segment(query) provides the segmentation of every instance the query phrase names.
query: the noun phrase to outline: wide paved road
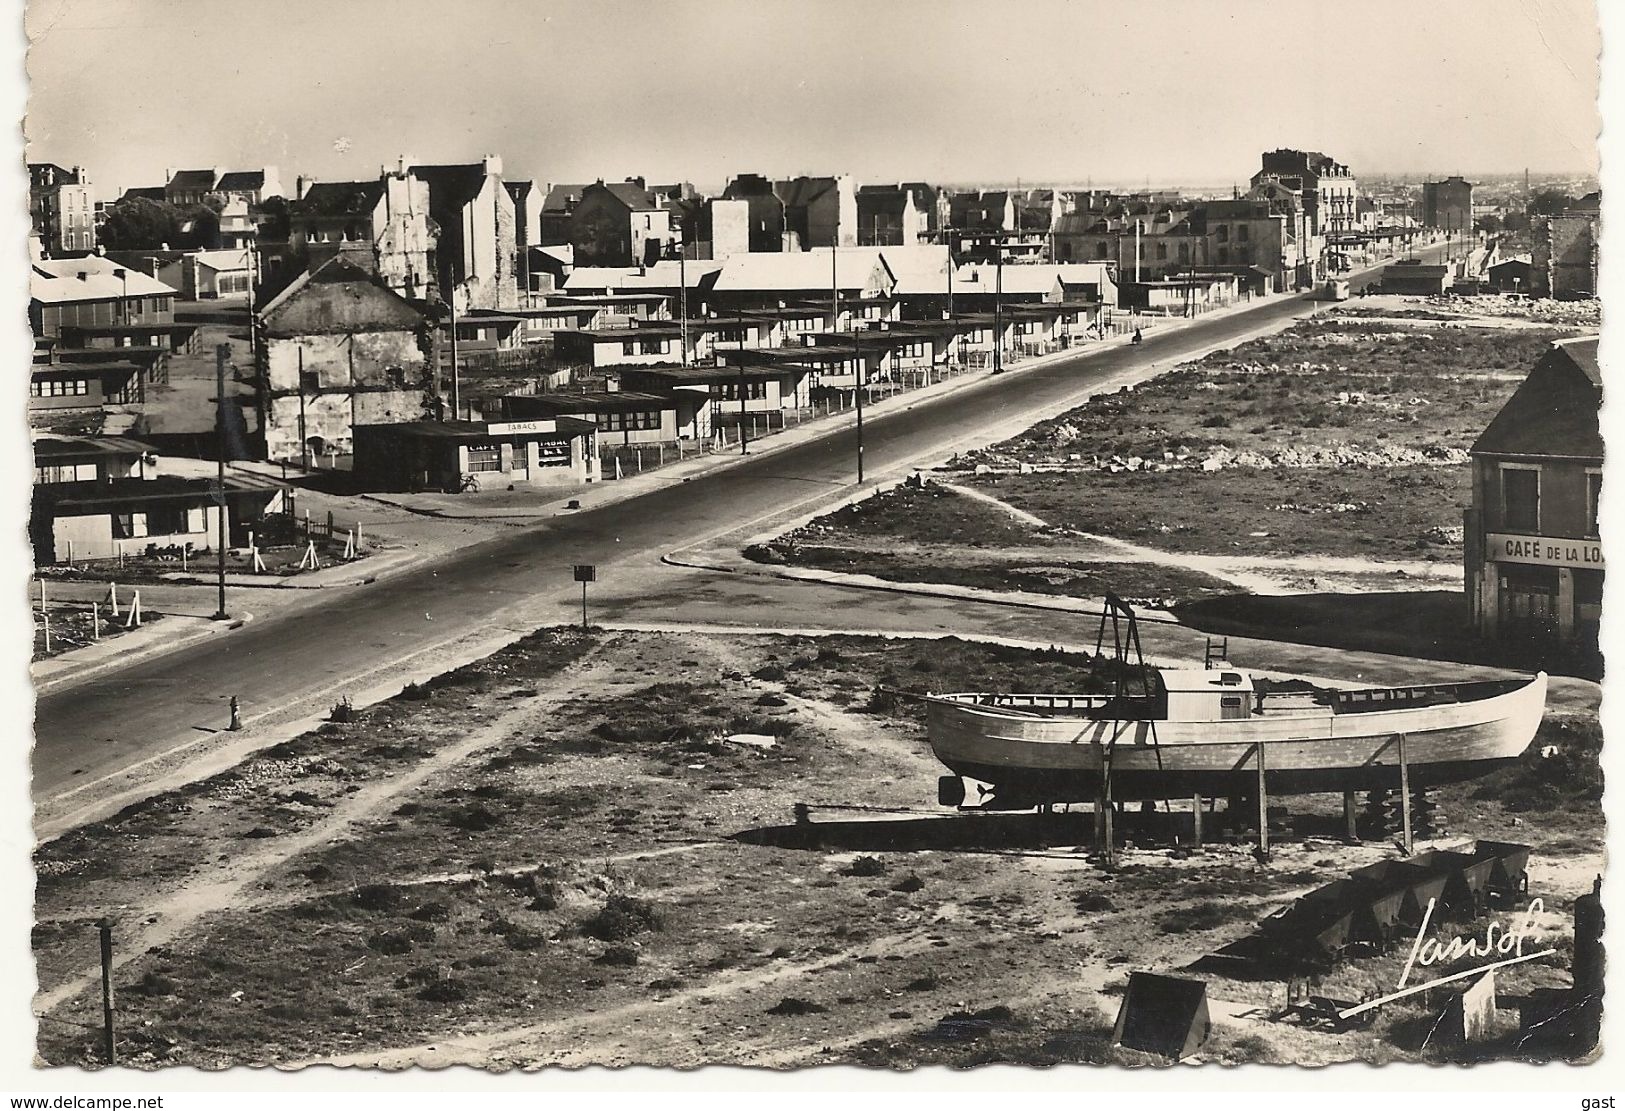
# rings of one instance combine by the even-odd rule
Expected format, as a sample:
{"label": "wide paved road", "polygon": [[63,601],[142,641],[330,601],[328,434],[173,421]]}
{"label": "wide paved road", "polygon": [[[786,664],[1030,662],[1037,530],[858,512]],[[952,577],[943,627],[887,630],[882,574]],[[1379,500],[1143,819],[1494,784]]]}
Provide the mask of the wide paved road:
{"label": "wide paved road", "polygon": [[[320,603],[276,613],[244,628],[43,696],[38,702],[33,793],[37,803],[191,741],[222,724],[223,703],[238,693],[249,707],[325,708],[349,677],[372,671],[374,680],[428,645],[521,620],[566,620],[576,593],[570,578],[571,563],[597,563],[605,612],[636,607],[641,582],[657,594],[670,588],[671,569],[656,569],[661,554],[853,483],[856,433],[849,424],[816,439],[630,499],[512,532],[374,585],[321,592]],[[1150,333],[1140,347],[1112,347],[1002,376],[866,421],[865,450],[869,477],[941,454],[955,445],[984,442],[989,423],[1058,410],[1102,380],[1149,363],[1162,363],[1313,312],[1317,305],[1294,297],[1202,320],[1172,331]],[[693,575],[696,591],[716,593],[715,620],[769,627],[803,623],[762,597],[762,583],[744,584],[731,600],[725,576]]]}

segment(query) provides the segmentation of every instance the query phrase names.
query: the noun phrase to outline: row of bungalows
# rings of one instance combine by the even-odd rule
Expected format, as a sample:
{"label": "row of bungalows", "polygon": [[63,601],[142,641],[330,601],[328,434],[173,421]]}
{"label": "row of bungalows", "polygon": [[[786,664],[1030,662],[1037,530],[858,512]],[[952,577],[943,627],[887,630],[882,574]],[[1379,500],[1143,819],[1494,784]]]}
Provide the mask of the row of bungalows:
{"label": "row of bungalows", "polygon": [[98,255],[34,261],[30,275],[30,325],[35,338],[30,379],[29,406],[30,413],[96,409],[104,406],[142,403],[149,386],[166,384],[169,356],[195,348],[197,328],[174,322],[175,289],[147,275]]}

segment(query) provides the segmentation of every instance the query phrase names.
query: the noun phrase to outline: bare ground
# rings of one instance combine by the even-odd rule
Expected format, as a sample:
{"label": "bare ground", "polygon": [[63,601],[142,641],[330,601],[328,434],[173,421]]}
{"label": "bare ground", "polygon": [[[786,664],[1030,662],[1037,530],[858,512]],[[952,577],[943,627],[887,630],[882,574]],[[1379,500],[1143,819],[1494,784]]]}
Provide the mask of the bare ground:
{"label": "bare ground", "polygon": [[[1287,842],[1264,868],[1239,844],[1192,855],[1139,847],[1108,873],[1077,847],[1088,839],[1085,816],[943,815],[931,804],[937,766],[924,745],[916,705],[876,691],[1086,684],[1082,658],[950,641],[543,632],[478,664],[267,753],[237,769],[52,841],[38,851],[39,1054],[52,1064],[91,1063],[94,1036],[75,1025],[94,1016],[94,919],[115,916],[123,1059],[141,1066],[336,1063],[389,1066],[465,1062],[489,1068],[731,1062],[773,1067],[832,1061],[902,1067],[926,1063],[1135,1061],[1105,1039],[1128,970],[1175,971],[1240,936],[1280,901],[1392,850],[1306,839]],[[1442,796],[1453,834],[1519,840],[1541,812],[1537,884],[1561,933],[1567,904],[1600,868],[1600,813],[1575,782],[1595,760],[1587,724],[1552,722],[1567,762],[1533,764]],[[1213,1060],[1380,1060],[1416,1056],[1404,1030],[1327,1035],[1267,1021],[1284,998],[1284,982],[1204,974],[1221,1026],[1204,1054]],[[1391,973],[1385,958],[1352,963],[1327,990],[1360,991]],[[1507,977],[1507,992],[1562,980],[1562,969],[1529,968]],[[1305,823],[1328,818],[1335,802],[1304,800]]]}

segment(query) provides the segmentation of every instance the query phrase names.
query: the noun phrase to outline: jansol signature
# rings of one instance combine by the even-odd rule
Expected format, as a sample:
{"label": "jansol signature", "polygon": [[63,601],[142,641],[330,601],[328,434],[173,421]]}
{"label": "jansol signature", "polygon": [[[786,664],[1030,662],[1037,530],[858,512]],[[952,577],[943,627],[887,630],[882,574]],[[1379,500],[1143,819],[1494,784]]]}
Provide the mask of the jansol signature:
{"label": "jansol signature", "polygon": [[[1550,955],[1555,950],[1545,949],[1525,953],[1524,948],[1534,929],[1536,918],[1544,912],[1543,901],[1537,897],[1531,901],[1522,916],[1509,924],[1494,920],[1486,927],[1482,936],[1457,936],[1444,940],[1429,935],[1429,927],[1437,908],[1437,899],[1430,899],[1394,992],[1339,1012],[1340,1017],[1345,1018],[1442,984],[1477,975],[1490,970]],[[1496,959],[1407,987],[1413,969],[1451,963],[1463,958]]]}

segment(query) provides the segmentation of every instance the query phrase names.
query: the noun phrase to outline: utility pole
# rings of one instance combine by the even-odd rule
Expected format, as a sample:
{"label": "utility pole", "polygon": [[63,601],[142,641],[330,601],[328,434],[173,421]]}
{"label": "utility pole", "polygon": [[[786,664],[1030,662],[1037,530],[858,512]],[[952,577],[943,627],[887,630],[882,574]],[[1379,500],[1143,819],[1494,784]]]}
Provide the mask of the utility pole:
{"label": "utility pole", "polygon": [[839,293],[837,263],[837,245],[832,241],[831,250],[832,313],[831,328],[832,333],[838,330],[839,310]]}
{"label": "utility pole", "polygon": [[743,355],[745,348],[745,325],[742,308],[738,314],[740,362],[739,371],[739,393],[740,441],[741,455],[748,454],[748,435],[746,429],[746,382]]}
{"label": "utility pole", "polygon": [[218,606],[213,619],[227,621],[226,598],[226,549],[228,542],[228,511],[225,484],[227,445],[226,421],[227,405],[225,390],[225,370],[231,351],[230,344],[220,344],[216,346],[217,380],[217,482],[216,486],[217,528]]}
{"label": "utility pole", "polygon": [[450,326],[451,330],[450,345],[452,380],[452,421],[461,419],[459,366],[458,358],[457,313],[455,302],[455,290],[452,290],[450,304]]}
{"label": "utility pole", "polygon": [[996,279],[993,338],[994,343],[992,375],[1002,374],[1002,273],[1003,243],[1002,239],[995,238],[995,263]]}
{"label": "utility pole", "polygon": [[686,253],[679,238],[679,252],[680,286],[679,294],[681,365],[686,368],[688,364],[688,329],[687,324],[688,314],[686,290]]}
{"label": "utility pole", "polygon": [[863,399],[865,383],[865,366],[858,332],[854,327],[853,336],[854,346],[855,378],[857,453],[857,482],[861,485],[864,481]]}

